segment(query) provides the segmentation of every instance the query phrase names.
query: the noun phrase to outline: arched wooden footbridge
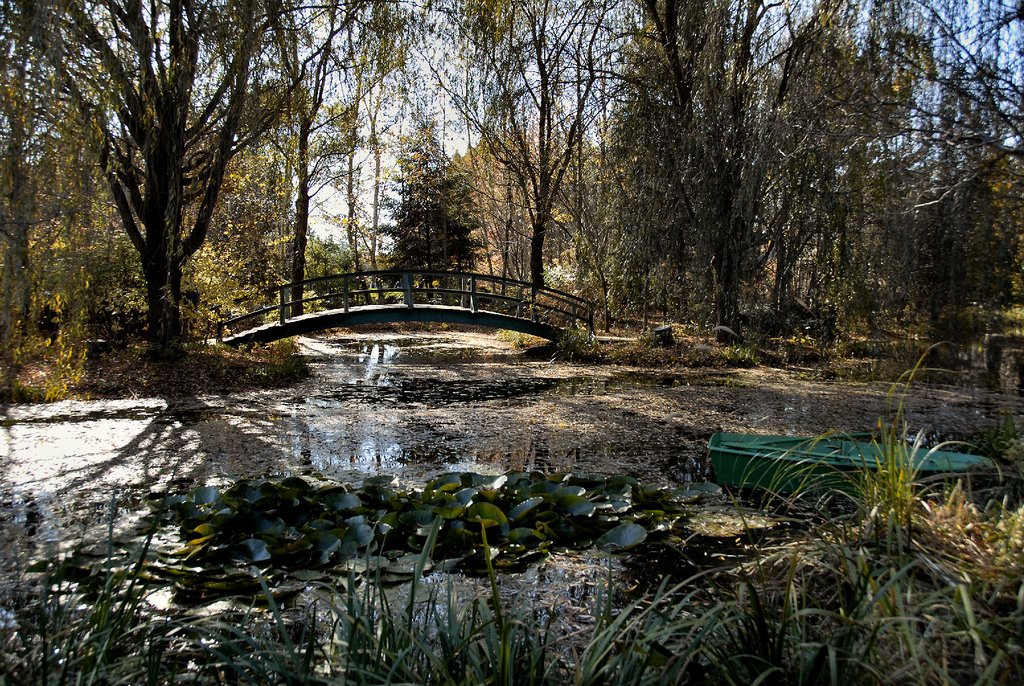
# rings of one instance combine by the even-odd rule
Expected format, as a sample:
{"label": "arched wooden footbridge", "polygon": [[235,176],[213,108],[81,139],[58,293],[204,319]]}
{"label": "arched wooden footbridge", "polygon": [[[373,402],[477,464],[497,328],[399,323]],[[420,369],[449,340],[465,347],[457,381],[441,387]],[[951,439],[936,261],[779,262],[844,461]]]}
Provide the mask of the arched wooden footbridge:
{"label": "arched wooden footbridge", "polygon": [[[482,274],[457,272],[380,270],[326,276],[282,285],[270,294],[273,302],[218,323],[218,341],[231,345],[258,342],[262,343],[337,327],[388,322],[429,322],[466,324],[513,330],[555,341],[566,327],[583,325],[593,333],[593,306],[584,299],[558,290],[536,287],[529,283]],[[301,292],[300,299],[292,296]]]}

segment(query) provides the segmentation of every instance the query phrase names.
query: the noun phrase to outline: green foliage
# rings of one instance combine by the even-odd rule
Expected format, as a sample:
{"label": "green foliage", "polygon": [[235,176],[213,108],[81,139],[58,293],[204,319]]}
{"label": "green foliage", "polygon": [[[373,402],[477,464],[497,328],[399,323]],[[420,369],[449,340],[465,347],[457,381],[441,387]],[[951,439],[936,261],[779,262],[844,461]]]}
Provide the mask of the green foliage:
{"label": "green foliage", "polygon": [[745,368],[749,368],[756,367],[759,363],[758,355],[755,349],[747,345],[739,344],[733,344],[724,348],[721,352],[721,358],[727,366]]}
{"label": "green foliage", "polygon": [[[254,593],[256,580],[243,571],[254,564],[277,581],[297,571],[347,569],[373,573],[378,580],[396,582],[411,578],[410,556],[418,555],[439,520],[442,524],[428,553],[439,565],[480,573],[493,564],[497,569],[514,569],[546,555],[552,547],[603,547],[622,550],[637,546],[649,536],[663,535],[690,513],[703,491],[683,492],[644,488],[633,478],[511,473],[496,477],[454,472],[430,481],[420,492],[394,489],[392,477],[373,477],[358,489],[296,477],[279,480],[241,480],[222,491],[210,485],[154,503],[154,522],[177,525],[185,545],[170,559],[170,566],[158,565],[155,569],[175,577],[180,591],[199,594]],[[186,579],[176,569],[189,569]]]}
{"label": "green foliage", "polygon": [[383,230],[395,240],[390,263],[397,268],[468,271],[474,263],[477,244],[472,235],[478,224],[472,215],[470,179],[459,165],[450,161],[442,149],[433,125],[425,125],[407,141],[408,149],[398,162],[399,171],[396,181],[398,196],[391,204],[393,223]]}
{"label": "green foliage", "polygon": [[528,334],[510,330],[503,329],[498,331],[497,336],[498,340],[502,341],[514,349],[521,350],[536,344],[538,340],[542,340]]}
{"label": "green foliage", "polygon": [[[997,510],[983,517],[955,487],[943,500],[914,510],[915,544],[898,548],[878,545],[870,524],[876,501],[856,500],[855,507],[804,512],[808,533],[775,549],[761,549],[674,586],[664,583],[653,593],[633,600],[618,599],[610,583],[596,598],[595,624],[568,633],[523,594],[511,599],[499,595],[495,580],[513,525],[575,507],[570,479],[532,479],[451,474],[429,483],[416,507],[402,507],[407,520],[350,559],[341,577],[297,570],[287,577],[259,571],[274,547],[250,533],[257,524],[268,531],[309,505],[351,515],[356,507],[382,508],[407,496],[378,478],[358,490],[315,488],[304,479],[237,483],[227,489],[201,487],[173,506],[192,513],[215,512],[193,536],[208,537],[218,516],[223,529],[244,525],[229,553],[247,565],[248,589],[262,602],[189,611],[180,607],[155,619],[146,605],[164,583],[148,539],[122,554],[110,543],[91,573],[73,556],[58,564],[41,563],[40,594],[16,609],[15,624],[0,624],[1,662],[9,683],[166,683],[187,668],[194,683],[481,684],[653,685],[666,683],[755,684],[1019,683],[1024,676],[1024,607],[1019,600],[1024,590],[1024,511]],[[459,520],[473,530],[473,545],[493,552],[482,557],[492,585],[489,598],[447,582],[421,582],[422,573],[444,567],[437,562],[449,526]],[[622,521],[599,537],[613,550],[627,548],[654,534],[653,527]],[[229,504],[232,497],[274,507],[246,522]],[[583,482],[611,497],[635,482],[611,477]],[[185,587],[206,553],[201,553],[170,576]],[[308,554],[320,554],[334,544],[310,528]],[[530,487],[510,509],[502,496],[507,484]],[[435,505],[431,521],[417,513],[430,492]],[[395,568],[409,584],[392,590],[385,585]],[[444,507],[465,508],[461,518],[444,519]],[[476,490],[473,503],[458,500],[465,489]],[[234,579],[224,579],[217,592],[230,591]],[[996,544],[989,548],[964,545],[988,540]],[[407,539],[412,530],[419,552]]]}
{"label": "green foliage", "polygon": [[84,329],[80,312],[74,311],[62,297],[54,295],[50,311],[55,330],[48,336],[38,331],[15,336],[7,342],[9,346],[0,359],[0,371],[4,377],[0,381],[0,402],[52,402],[68,398],[71,390],[83,378],[85,361]]}
{"label": "green foliage", "polygon": [[971,444],[977,453],[994,459],[1005,458],[1021,439],[1020,432],[1013,416],[1009,414],[1004,414],[996,425],[985,430]]}
{"label": "green foliage", "polygon": [[309,373],[309,367],[305,357],[301,354],[299,346],[294,339],[289,338],[270,343],[267,347],[267,356],[266,363],[260,370],[264,380],[269,384],[276,385],[297,381],[307,377]]}
{"label": "green foliage", "polygon": [[557,343],[559,354],[569,360],[590,360],[598,358],[601,353],[600,345],[593,334],[585,327],[577,325],[564,330]]}
{"label": "green foliage", "polygon": [[306,252],[306,278],[310,279],[328,275],[346,273],[352,270],[352,258],[346,247],[330,238],[324,238],[314,235],[309,237]]}

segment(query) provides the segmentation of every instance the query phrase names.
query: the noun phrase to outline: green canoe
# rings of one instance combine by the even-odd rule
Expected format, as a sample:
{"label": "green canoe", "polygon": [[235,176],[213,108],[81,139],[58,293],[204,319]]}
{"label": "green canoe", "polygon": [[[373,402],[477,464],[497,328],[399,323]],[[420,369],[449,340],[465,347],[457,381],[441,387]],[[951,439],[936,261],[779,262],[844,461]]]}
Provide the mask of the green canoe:
{"label": "green canoe", "polygon": [[[790,493],[805,489],[820,491],[826,489],[853,490],[856,482],[855,476],[865,469],[876,469],[887,461],[880,446],[844,435],[837,435],[815,438],[755,435],[719,432],[710,437],[709,446],[715,481],[721,485],[734,488],[759,488],[781,493]],[[956,452],[918,449],[907,449],[906,454],[919,476],[958,472],[992,464],[988,458]]]}

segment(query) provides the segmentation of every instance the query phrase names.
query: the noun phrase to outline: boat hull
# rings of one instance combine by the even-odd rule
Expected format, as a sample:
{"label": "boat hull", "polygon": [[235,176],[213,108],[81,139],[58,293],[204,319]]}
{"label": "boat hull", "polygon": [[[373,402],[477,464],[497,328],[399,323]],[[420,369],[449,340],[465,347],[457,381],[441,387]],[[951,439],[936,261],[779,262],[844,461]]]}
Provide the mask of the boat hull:
{"label": "boat hull", "polygon": [[875,443],[856,440],[849,436],[806,438],[779,436],[761,436],[720,432],[712,436],[709,447],[716,483],[732,488],[751,488],[783,493],[832,490],[855,492],[866,470],[876,470],[887,465],[895,458],[902,461],[919,477],[940,474],[963,472],[976,467],[990,466],[991,462],[984,457],[948,451],[899,449],[894,457]]}

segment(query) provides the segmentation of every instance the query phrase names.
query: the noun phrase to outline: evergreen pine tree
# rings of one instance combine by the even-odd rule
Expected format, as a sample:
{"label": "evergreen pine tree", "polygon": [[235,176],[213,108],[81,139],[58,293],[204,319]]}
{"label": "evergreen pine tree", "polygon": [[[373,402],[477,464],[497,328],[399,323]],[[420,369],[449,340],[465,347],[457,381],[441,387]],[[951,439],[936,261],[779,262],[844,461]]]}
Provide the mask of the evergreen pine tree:
{"label": "evergreen pine tree", "polygon": [[456,161],[449,160],[440,145],[433,125],[423,125],[408,142],[406,151],[398,161],[397,196],[391,203],[393,222],[383,230],[394,240],[391,260],[396,268],[413,269],[466,271],[472,268],[477,247],[473,234],[478,225],[472,213],[469,177]]}

